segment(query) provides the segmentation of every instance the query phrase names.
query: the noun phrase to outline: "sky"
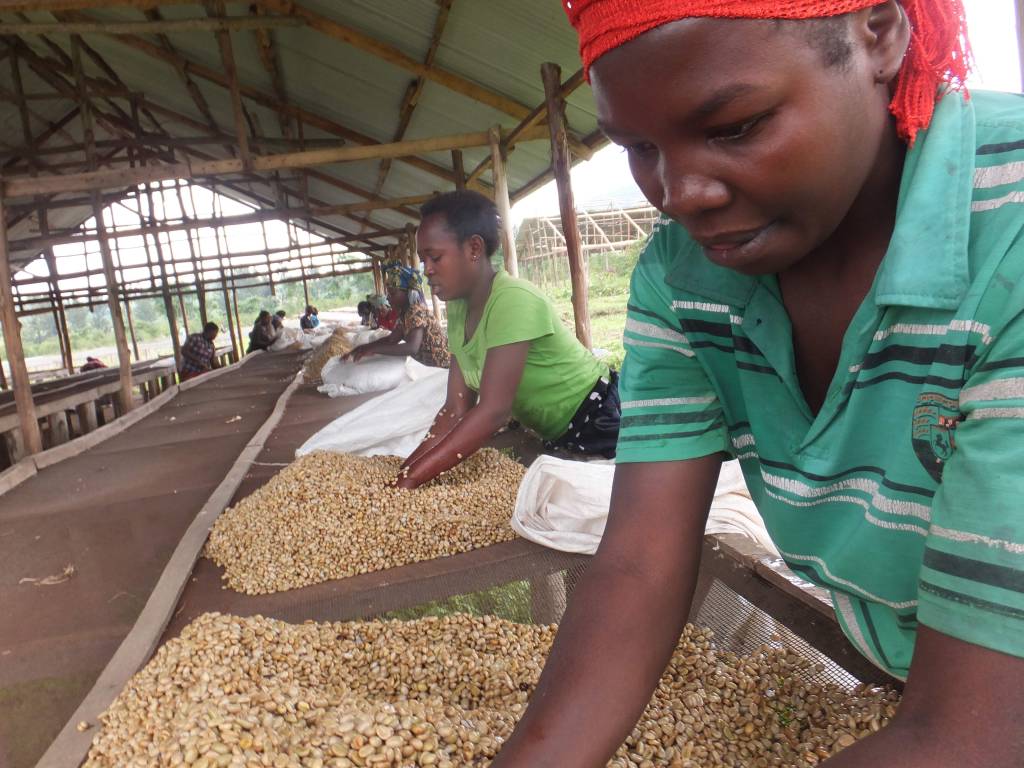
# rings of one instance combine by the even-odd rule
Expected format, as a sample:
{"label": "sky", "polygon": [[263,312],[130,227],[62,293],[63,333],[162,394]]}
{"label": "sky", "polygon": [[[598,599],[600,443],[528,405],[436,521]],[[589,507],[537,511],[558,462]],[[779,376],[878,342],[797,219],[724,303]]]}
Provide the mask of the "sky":
{"label": "sky", "polygon": [[[1007,91],[1021,91],[1021,79],[1017,45],[1014,0],[965,0],[969,35],[975,58],[975,68],[967,83],[972,88]],[[621,206],[636,202],[644,202],[643,196],[632,181],[624,152],[618,147],[611,145],[597,152],[593,159],[574,167],[572,177],[577,208],[607,207],[612,201]],[[525,217],[558,214],[557,192],[553,181],[516,204],[511,212],[517,226]]]}

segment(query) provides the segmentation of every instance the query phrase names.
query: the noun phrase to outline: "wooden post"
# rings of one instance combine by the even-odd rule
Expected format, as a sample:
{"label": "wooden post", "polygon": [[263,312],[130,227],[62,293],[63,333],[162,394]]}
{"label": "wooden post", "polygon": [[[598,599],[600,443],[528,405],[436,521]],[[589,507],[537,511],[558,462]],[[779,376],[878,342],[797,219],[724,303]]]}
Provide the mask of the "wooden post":
{"label": "wooden post", "polygon": [[455,179],[455,186],[456,190],[461,191],[466,189],[466,178],[464,165],[463,152],[459,149],[452,149],[451,153],[453,165],[453,171]]}
{"label": "wooden post", "polygon": [[1016,0],[1015,5],[1017,36],[1018,55],[1022,89],[1024,89],[1024,0]]}
{"label": "wooden post", "polygon": [[[161,279],[161,292],[171,338],[174,357],[177,365],[181,366],[181,359],[180,340],[177,325],[176,315],[170,290],[168,276],[162,247],[158,233],[153,235],[153,239],[156,250]],[[148,204],[149,218],[151,222],[155,222],[155,213],[152,190],[149,184],[146,184],[146,193]],[[152,258],[149,246],[149,240],[147,235],[143,235],[143,242],[147,255],[147,260]],[[141,205],[140,206],[140,223],[142,222]]]}
{"label": "wooden post", "polygon": [[136,362],[141,361],[133,320],[130,304],[130,296],[126,293],[124,297],[124,306],[132,348]]}
{"label": "wooden post", "polygon": [[235,320],[238,331],[239,338],[240,356],[245,354],[246,348],[244,328],[241,322],[238,305],[238,299],[233,276],[232,277],[231,295],[233,300]]}
{"label": "wooden post", "polygon": [[24,449],[30,455],[40,452],[42,448],[42,440],[32,394],[30,381],[20,335],[20,328],[15,309],[11,268],[8,258],[6,221],[2,201],[0,201],[0,323],[2,327],[5,344],[7,361],[10,367],[16,406]]}
{"label": "wooden post", "polygon": [[0,359],[0,390],[7,390],[8,386],[7,377],[4,368],[3,361],[4,360]]}
{"label": "wooden post", "polygon": [[518,265],[511,211],[511,205],[505,165],[505,159],[501,139],[501,130],[499,126],[494,126],[489,132],[492,161],[492,175],[494,187],[495,202],[501,221],[501,239],[505,266],[508,273],[514,277],[518,277]]}
{"label": "wooden post", "polygon": [[261,221],[260,223],[266,258],[269,285],[272,297],[277,295],[274,281],[269,251],[270,249],[269,242],[266,231],[266,226],[264,221]]}
{"label": "wooden post", "polygon": [[375,294],[382,295],[384,291],[383,280],[381,269],[380,259],[376,256],[372,256],[371,261],[374,283]]}
{"label": "wooden post", "polygon": [[564,102],[559,93],[561,82],[561,69],[556,63],[544,63],[541,68],[546,97],[551,143],[552,167],[557,186],[563,235],[565,239],[572,287],[572,300],[577,338],[588,349],[592,347],[588,304],[588,290],[589,276],[583,256],[570,176],[571,162],[564,118]]}
{"label": "wooden post", "polygon": [[416,234],[417,228],[415,224],[407,222],[405,235],[406,241],[406,246],[408,250],[411,266],[417,269],[421,269],[421,261],[418,255],[416,244]]}
{"label": "wooden post", "polygon": [[[228,328],[232,346],[236,350],[236,355],[239,359],[244,350],[239,349],[241,346],[240,341],[236,341],[236,328],[233,316],[227,279],[223,268],[221,268],[222,294]],[[237,331],[238,338],[241,339],[240,327]]]}
{"label": "wooden post", "polygon": [[187,337],[190,333],[186,307],[184,300],[183,293],[179,290],[177,294],[179,307],[182,315],[182,322],[185,336]]}
{"label": "wooden post", "polygon": [[[196,287],[201,324],[204,328],[208,320],[204,280],[200,272],[201,268],[198,261],[193,235],[197,232],[193,229],[187,229],[187,235],[194,280]],[[181,184],[180,179],[175,181],[175,189],[183,221],[186,217],[184,198],[181,191]],[[193,202],[193,219],[196,217]]]}
{"label": "wooden post", "polygon": [[[103,214],[103,198],[101,190],[95,188],[90,194],[92,211],[94,215],[106,286],[108,304],[117,348],[119,367],[119,384],[118,401],[121,415],[128,413],[132,408],[132,375],[130,354],[120,304],[120,290]],[[97,163],[92,112],[81,60],[81,38],[74,34],[71,38],[72,62],[81,110],[85,148],[89,171],[96,170]]]}

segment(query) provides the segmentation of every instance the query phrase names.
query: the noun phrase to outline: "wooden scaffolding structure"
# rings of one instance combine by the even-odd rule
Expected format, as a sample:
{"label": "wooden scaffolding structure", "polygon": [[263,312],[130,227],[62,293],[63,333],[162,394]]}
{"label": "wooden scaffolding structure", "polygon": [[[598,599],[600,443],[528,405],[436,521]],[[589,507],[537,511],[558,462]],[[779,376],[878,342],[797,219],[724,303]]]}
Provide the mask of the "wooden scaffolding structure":
{"label": "wooden scaffolding structure", "polygon": [[[0,5],[0,55],[10,69],[10,89],[0,84],[0,104],[15,111],[21,135],[0,145],[0,316],[11,382],[0,372],[0,387],[13,387],[20,445],[29,456],[43,449],[40,423],[21,340],[19,316],[53,314],[65,367],[73,368],[67,309],[107,307],[114,329],[119,367],[116,397],[120,414],[132,409],[134,330],[132,300],[161,298],[177,354],[179,305],[187,329],[182,295],[197,295],[201,321],[207,321],[207,295],[222,297],[232,347],[240,351],[243,331],[236,304],[239,288],[301,281],[308,301],[310,279],[370,272],[378,282],[381,258],[398,254],[414,262],[417,206],[444,189],[472,188],[491,196],[501,213],[503,253],[507,271],[517,274],[517,254],[510,216],[511,204],[553,179],[558,183],[565,251],[573,278],[577,336],[590,344],[584,247],[577,226],[568,169],[575,159],[588,159],[605,140],[596,129],[581,136],[569,126],[565,106],[584,81],[580,70],[563,80],[558,64],[545,63],[534,75],[538,96],[533,107],[436,63],[455,0],[437,0],[425,56],[415,57],[341,20],[288,0],[259,0],[244,4],[219,0],[34,0]],[[400,101],[395,129],[390,136],[372,136],[338,122],[330,110],[297,103],[283,73],[280,36],[299,33],[318,37],[413,76]],[[429,83],[461,98],[491,116],[476,132],[438,133],[421,127],[411,139],[407,134]],[[230,226],[281,221],[289,228],[289,246],[236,254],[227,246]],[[540,172],[514,182],[507,163],[512,152],[533,141],[548,147]],[[245,214],[201,214],[192,195],[193,184],[249,204]],[[72,244],[84,254],[98,246],[99,261],[62,275],[53,249]],[[162,69],[147,88],[130,88],[123,61],[140,61]],[[182,40],[214,43],[221,66],[212,67],[190,54]],[[377,165],[377,182],[367,188],[349,180],[344,169],[369,162]],[[386,185],[398,170],[421,185],[416,194],[385,195]],[[146,250],[144,264],[124,264],[123,242],[133,239]],[[172,233],[183,233],[190,253],[185,261],[172,255]],[[112,205],[136,218],[128,228],[103,213]],[[188,109],[164,96],[170,81],[188,97]],[[277,137],[258,121],[269,113],[277,121]],[[47,265],[43,276],[22,269],[39,259]],[[300,243],[299,227],[315,235]],[[64,112],[50,118],[56,102]]]}

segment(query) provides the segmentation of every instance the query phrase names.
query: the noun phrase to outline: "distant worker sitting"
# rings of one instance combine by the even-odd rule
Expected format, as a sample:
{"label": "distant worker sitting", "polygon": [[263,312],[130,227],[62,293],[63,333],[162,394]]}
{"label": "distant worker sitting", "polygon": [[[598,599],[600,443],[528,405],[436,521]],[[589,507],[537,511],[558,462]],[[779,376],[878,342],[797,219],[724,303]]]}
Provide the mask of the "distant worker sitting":
{"label": "distant worker sitting", "polygon": [[307,305],[304,314],[300,319],[300,328],[303,330],[312,330],[318,327],[320,323],[318,316],[318,311],[316,307],[312,305]]}
{"label": "distant worker sitting", "polygon": [[214,322],[209,322],[204,325],[202,333],[196,333],[189,335],[181,349],[182,364],[179,373],[180,380],[185,381],[209,371],[217,366],[214,342],[220,329]]}
{"label": "distant worker sitting", "polygon": [[86,372],[106,368],[106,364],[99,359],[91,356],[87,356],[86,361],[87,362],[80,367],[80,372]]}
{"label": "distant worker sitting", "polygon": [[360,322],[361,326],[370,326],[373,312],[373,307],[369,301],[360,301],[357,306],[357,312],[360,318]]}
{"label": "distant worker sitting", "polygon": [[250,342],[246,351],[249,353],[259,350],[267,350],[274,342],[276,338],[276,334],[273,324],[271,314],[265,310],[261,310],[249,336]]}

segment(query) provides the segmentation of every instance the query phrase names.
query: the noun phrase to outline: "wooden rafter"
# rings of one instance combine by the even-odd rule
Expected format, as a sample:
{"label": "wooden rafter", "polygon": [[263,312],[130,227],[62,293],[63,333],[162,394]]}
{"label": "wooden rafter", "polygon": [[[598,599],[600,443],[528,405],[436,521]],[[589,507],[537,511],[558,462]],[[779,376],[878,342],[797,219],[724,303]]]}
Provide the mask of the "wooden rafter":
{"label": "wooden rafter", "polygon": [[[248,172],[252,167],[252,156],[250,151],[246,115],[242,101],[230,30],[218,30],[215,34],[230,95],[235,131],[235,137],[243,167]],[[224,0],[207,0],[205,6],[209,16],[222,18],[225,14]]]}
{"label": "wooden rafter", "polygon": [[[55,177],[43,176],[36,179],[19,178],[7,180],[4,185],[5,197],[104,189],[131,184],[180,178],[187,179],[241,173],[247,170],[240,159],[225,159],[193,163],[178,163],[144,169],[133,168],[70,174]],[[252,157],[252,170],[270,172],[291,168],[299,168],[336,163],[378,159],[386,157],[403,158],[425,153],[461,148],[487,146],[488,132],[474,132],[368,146],[353,146]],[[520,140],[542,139],[545,131],[534,128]],[[362,210],[374,209],[372,205]]]}
{"label": "wooden rafter", "polygon": [[369,53],[387,62],[446,87],[455,92],[519,119],[529,114],[530,108],[505,95],[496,92],[461,76],[439,67],[427,66],[396,48],[354,28],[317,13],[291,0],[257,0],[262,7],[286,15],[296,16],[305,20],[309,27],[330,37]]}
{"label": "wooden rafter", "polygon": [[[422,75],[410,83],[404,95],[399,111],[398,123],[392,141],[399,141],[403,139],[410,123],[426,82],[426,77]],[[429,69],[433,66],[454,0],[438,0],[438,11],[429,47],[423,61],[424,66]],[[393,161],[388,158],[381,162],[376,183],[374,187],[374,194],[379,195],[385,184]]]}
{"label": "wooden rafter", "polygon": [[[240,92],[246,99],[272,110],[284,111],[307,125],[357,144],[370,146],[380,144],[378,140],[347,127],[331,119],[294,105],[281,104],[277,99],[257,88],[240,83]],[[172,53],[146,39],[136,36],[112,36],[111,39],[175,66],[185,68],[191,75],[224,87],[229,87],[226,77],[220,72],[177,53]],[[402,161],[447,181],[452,181],[452,173],[449,169],[418,157],[402,158]],[[75,14],[76,18],[93,19],[85,14]]]}
{"label": "wooden rafter", "polygon": [[[0,22],[0,34],[11,34],[21,36],[32,36],[56,34],[161,34],[197,31],[264,30],[271,28],[302,27],[305,21],[296,17],[263,15],[258,17],[245,16],[233,17],[184,19],[176,20],[113,22],[68,22],[36,23],[32,22],[10,23]],[[4,10],[0,4],[0,11]]]}

